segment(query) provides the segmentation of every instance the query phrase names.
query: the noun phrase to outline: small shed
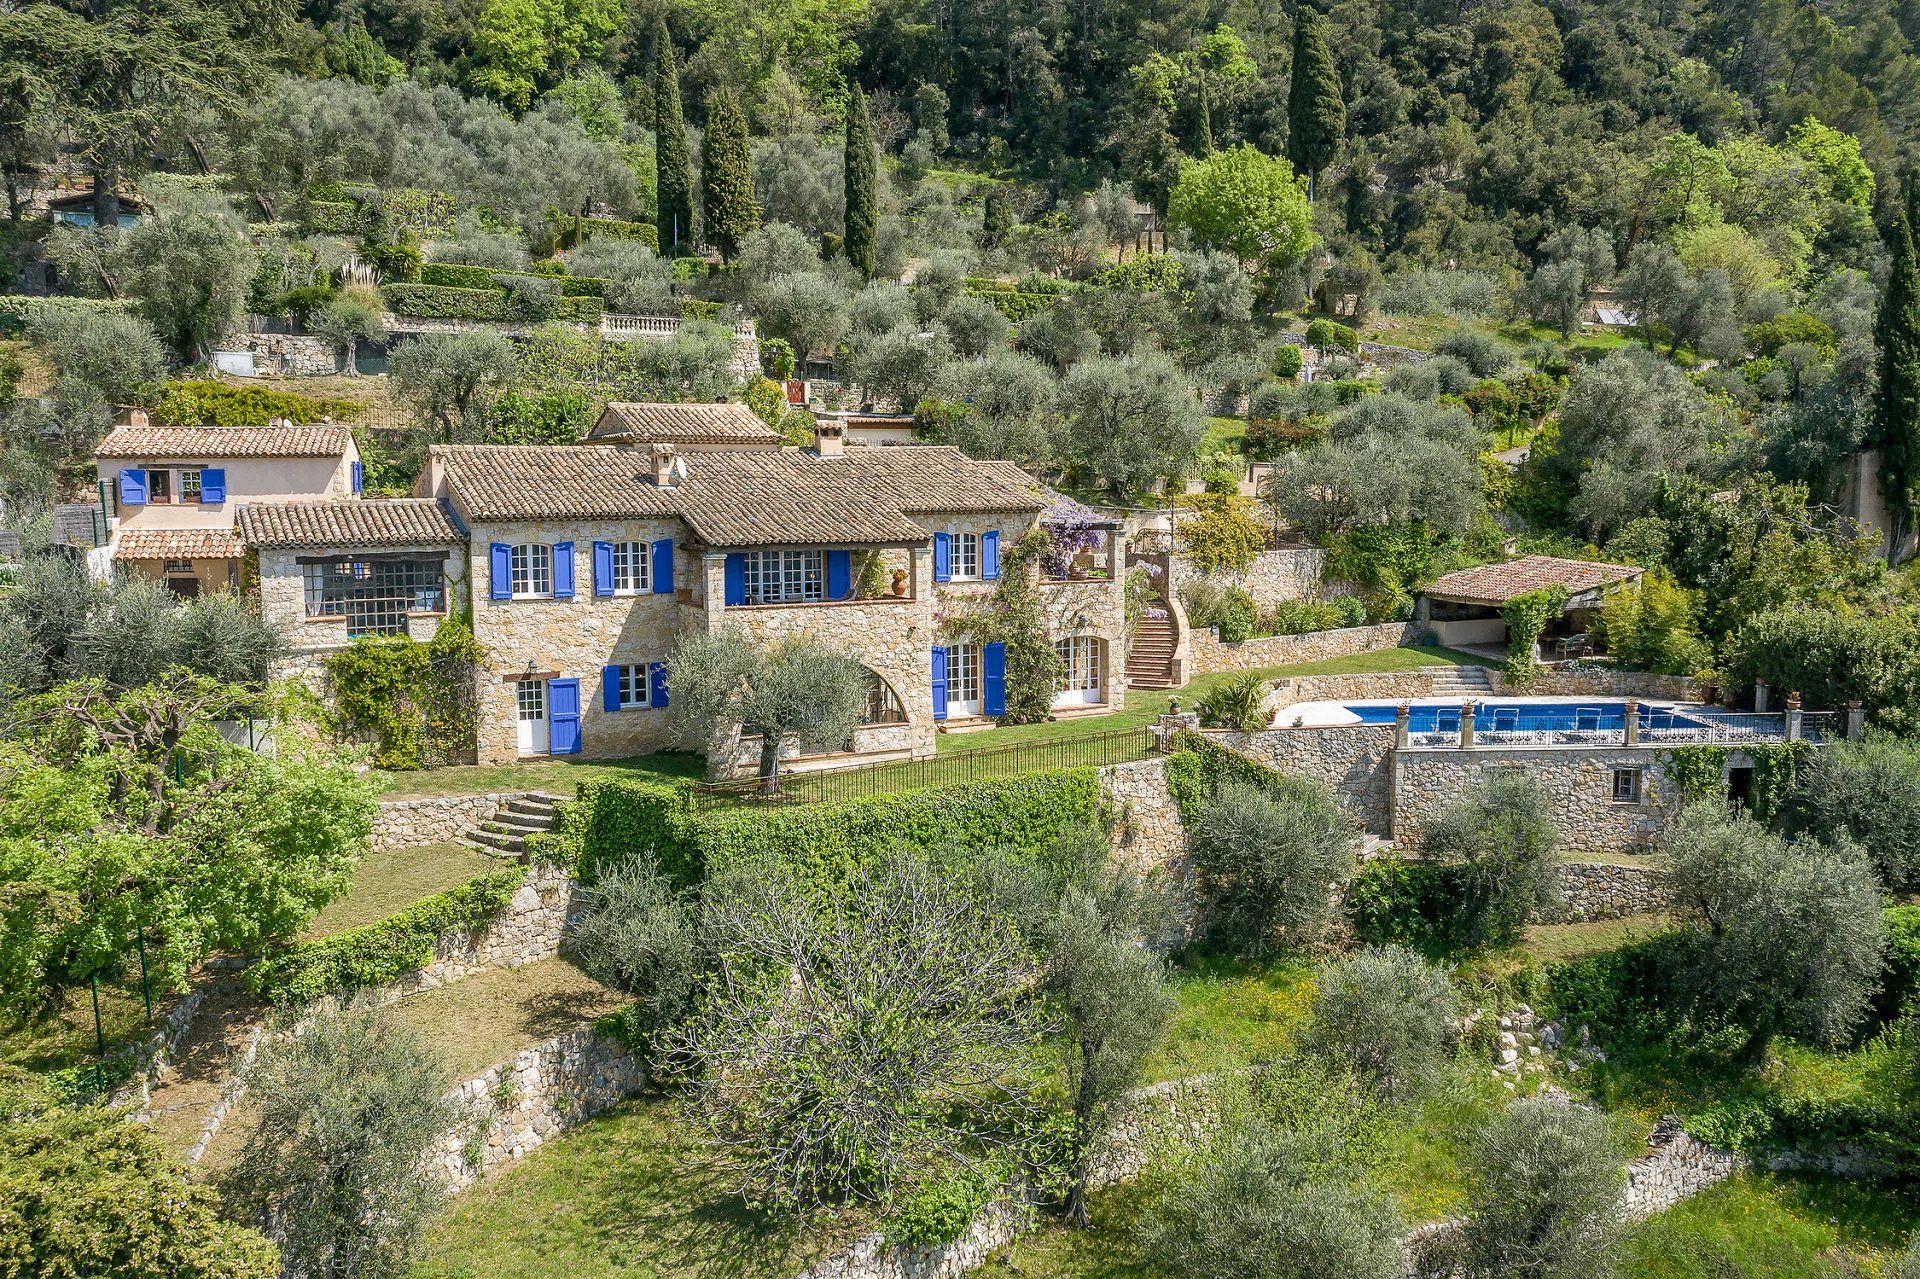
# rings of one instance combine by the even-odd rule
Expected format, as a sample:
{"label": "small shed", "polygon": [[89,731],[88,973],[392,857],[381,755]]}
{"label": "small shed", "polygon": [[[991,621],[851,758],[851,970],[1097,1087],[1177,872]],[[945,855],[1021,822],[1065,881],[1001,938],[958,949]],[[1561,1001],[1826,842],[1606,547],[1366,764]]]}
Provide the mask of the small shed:
{"label": "small shed", "polygon": [[1415,619],[1426,624],[1444,646],[1469,649],[1504,648],[1508,637],[1502,608],[1518,596],[1558,586],[1568,592],[1560,617],[1551,620],[1541,640],[1545,643],[1589,632],[1608,593],[1640,579],[1644,571],[1635,566],[1530,555],[1507,561],[1464,569],[1439,578],[1422,592]]}

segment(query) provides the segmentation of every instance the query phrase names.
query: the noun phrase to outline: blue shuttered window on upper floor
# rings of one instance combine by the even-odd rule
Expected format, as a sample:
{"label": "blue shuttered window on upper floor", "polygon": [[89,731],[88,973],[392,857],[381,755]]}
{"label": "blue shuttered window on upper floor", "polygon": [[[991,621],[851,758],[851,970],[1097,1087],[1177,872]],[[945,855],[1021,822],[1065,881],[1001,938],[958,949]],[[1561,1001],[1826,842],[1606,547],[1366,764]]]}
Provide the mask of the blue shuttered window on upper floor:
{"label": "blue shuttered window on upper floor", "polygon": [[656,594],[672,594],[674,590],[674,544],[671,538],[655,540],[652,544],[652,591]]}
{"label": "blue shuttered window on upper floor", "polygon": [[138,468],[124,468],[118,473],[118,500],[120,505],[145,505],[148,501],[148,484],[145,470]]}
{"label": "blue shuttered window on upper floor", "polygon": [[983,646],[982,655],[983,681],[983,713],[989,717],[1005,715],[1006,710],[1006,655],[1004,643],[990,642]]}
{"label": "blue shuttered window on upper floor", "polygon": [[225,475],[224,468],[204,467],[200,471],[200,500],[202,504],[220,504],[226,501]]}
{"label": "blue shuttered window on upper floor", "polygon": [[948,691],[948,655],[946,647],[936,646],[931,649],[931,662],[932,676],[931,683],[933,714],[935,721],[947,719]]}
{"label": "blue shuttered window on upper floor", "polygon": [[511,547],[502,543],[491,543],[489,550],[489,566],[490,570],[489,597],[494,600],[506,600],[511,598],[512,592],[511,569]]}
{"label": "blue shuttered window on upper floor", "polygon": [[575,592],[574,544],[569,541],[554,544],[552,552],[552,596],[558,599],[573,599]]}
{"label": "blue shuttered window on upper floor", "polygon": [[827,585],[825,590],[829,600],[842,600],[851,598],[853,594],[851,556],[851,550],[833,549],[826,552]]}
{"label": "blue shuttered window on upper floor", "polygon": [[350,472],[351,492],[356,495],[363,494],[365,485],[365,472],[364,463],[360,461],[355,461],[350,464]]}
{"label": "blue shuttered window on upper floor", "polygon": [[742,553],[737,552],[726,554],[724,562],[724,605],[731,607],[743,606],[746,602],[746,556]]}
{"label": "blue shuttered window on upper floor", "polygon": [[934,580],[941,583],[952,581],[952,538],[948,532],[936,532],[933,539],[934,557]]}
{"label": "blue shuttered window on upper floor", "polygon": [[981,566],[980,572],[983,580],[991,581],[998,580],[1000,573],[999,530],[987,530],[981,534],[980,548]]}

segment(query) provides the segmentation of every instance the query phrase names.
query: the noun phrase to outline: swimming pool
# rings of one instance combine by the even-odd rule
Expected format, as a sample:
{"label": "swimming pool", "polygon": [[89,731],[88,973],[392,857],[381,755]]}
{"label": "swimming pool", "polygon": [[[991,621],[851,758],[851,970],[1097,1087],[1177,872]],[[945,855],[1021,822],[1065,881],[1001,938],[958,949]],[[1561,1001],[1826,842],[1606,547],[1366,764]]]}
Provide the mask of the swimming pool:
{"label": "swimming pool", "polygon": [[[1481,732],[1623,732],[1625,725],[1626,699],[1482,698],[1473,701],[1475,729]],[[1280,709],[1275,716],[1275,726],[1393,725],[1400,702],[1384,700],[1363,701],[1303,703]],[[1413,733],[1456,733],[1461,729],[1461,700],[1422,699],[1410,702],[1409,731]],[[1707,722],[1672,702],[1642,702],[1636,715],[1641,728],[1652,730],[1703,728]]]}

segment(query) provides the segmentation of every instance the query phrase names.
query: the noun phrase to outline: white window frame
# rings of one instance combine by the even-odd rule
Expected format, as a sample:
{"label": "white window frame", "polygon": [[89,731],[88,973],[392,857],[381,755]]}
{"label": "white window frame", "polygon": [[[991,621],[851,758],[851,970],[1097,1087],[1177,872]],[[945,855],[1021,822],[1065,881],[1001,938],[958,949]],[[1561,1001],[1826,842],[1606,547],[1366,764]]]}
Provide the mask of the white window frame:
{"label": "white window frame", "polygon": [[976,716],[984,713],[983,646],[977,643],[967,642],[947,646],[947,682],[948,714],[950,718]]}
{"label": "white window frame", "polygon": [[818,549],[770,549],[744,552],[743,601],[749,606],[779,604],[824,602],[826,597],[826,552]]}
{"label": "white window frame", "polygon": [[1073,636],[1056,640],[1054,646],[1056,653],[1062,660],[1063,672],[1060,692],[1092,692],[1098,694],[1102,687],[1100,652],[1101,641],[1095,636]]}
{"label": "white window frame", "polygon": [[536,599],[551,598],[553,593],[553,553],[551,545],[543,543],[514,544],[510,549],[510,575],[511,597],[517,599]]}
{"label": "white window frame", "polygon": [[615,596],[628,596],[651,592],[651,544],[644,541],[621,541],[612,544],[612,591]]}
{"label": "white window frame", "polygon": [[982,581],[980,574],[980,535],[972,532],[951,531],[949,535],[950,540],[949,563],[949,580],[957,582]]}
{"label": "white window frame", "polygon": [[[179,468],[177,479],[178,502],[185,504],[190,502],[196,504],[202,501],[202,466]],[[191,478],[191,491],[189,494],[189,478]]]}
{"label": "white window frame", "polygon": [[[1612,802],[1618,804],[1638,804],[1641,800],[1643,777],[1641,769],[1617,767],[1612,770]],[[1624,795],[1622,784],[1623,780],[1627,783]]]}
{"label": "white window frame", "polygon": [[621,710],[646,708],[651,706],[648,663],[624,664],[620,667],[619,684],[620,706]]}
{"label": "white window frame", "polygon": [[547,719],[546,681],[542,680],[528,679],[516,682],[516,718],[518,722],[537,722]]}

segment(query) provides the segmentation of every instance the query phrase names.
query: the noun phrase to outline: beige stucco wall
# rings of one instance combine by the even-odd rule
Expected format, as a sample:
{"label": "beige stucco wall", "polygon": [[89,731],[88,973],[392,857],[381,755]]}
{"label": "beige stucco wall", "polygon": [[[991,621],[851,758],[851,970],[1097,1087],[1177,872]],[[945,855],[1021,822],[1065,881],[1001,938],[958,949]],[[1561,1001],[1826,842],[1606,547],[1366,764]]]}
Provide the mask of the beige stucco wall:
{"label": "beige stucco wall", "polygon": [[[177,502],[118,507],[121,528],[231,528],[238,503],[308,500],[351,497],[351,463],[359,458],[351,444],[346,453],[333,458],[224,459],[212,456],[193,463],[145,461],[128,459],[103,459],[96,462],[98,477],[108,482],[111,498],[117,505],[119,472],[126,468],[180,470],[211,466],[225,469],[227,501],[220,503]],[[178,498],[177,476],[171,488]]]}
{"label": "beige stucco wall", "polygon": [[176,582],[191,578],[199,583],[200,594],[206,595],[238,587],[238,561],[224,558],[192,558],[193,573],[166,573],[165,566],[167,561],[159,559],[115,559],[114,564],[132,575],[163,582]]}

